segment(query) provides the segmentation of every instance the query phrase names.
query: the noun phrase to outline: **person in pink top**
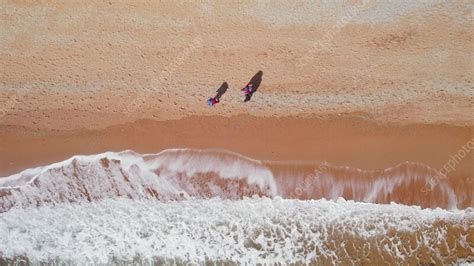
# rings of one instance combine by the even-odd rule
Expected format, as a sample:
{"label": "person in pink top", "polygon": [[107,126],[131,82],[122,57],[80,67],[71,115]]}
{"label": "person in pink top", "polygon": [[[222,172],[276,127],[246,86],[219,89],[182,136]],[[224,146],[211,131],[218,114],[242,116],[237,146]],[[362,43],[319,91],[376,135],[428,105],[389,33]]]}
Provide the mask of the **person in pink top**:
{"label": "person in pink top", "polygon": [[260,86],[260,85],[262,81],[263,71],[262,72],[261,70],[257,72],[245,86],[242,90],[243,91],[245,95],[245,99],[244,102],[246,102],[250,101],[252,97]]}
{"label": "person in pink top", "polygon": [[246,102],[250,100],[253,92],[253,85],[252,83],[248,83],[242,90],[243,91],[245,95],[245,99],[244,102]]}

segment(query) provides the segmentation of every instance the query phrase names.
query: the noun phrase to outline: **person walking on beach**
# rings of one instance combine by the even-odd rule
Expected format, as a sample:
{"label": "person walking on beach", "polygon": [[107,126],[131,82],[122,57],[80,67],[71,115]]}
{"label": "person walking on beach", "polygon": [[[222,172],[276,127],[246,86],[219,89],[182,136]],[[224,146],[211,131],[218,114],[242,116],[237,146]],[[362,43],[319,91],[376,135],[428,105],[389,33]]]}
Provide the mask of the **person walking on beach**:
{"label": "person walking on beach", "polygon": [[214,97],[214,98],[212,97],[210,98],[209,98],[207,102],[210,107],[215,107],[216,104],[219,103],[219,99]]}
{"label": "person walking on beach", "polygon": [[228,86],[227,82],[224,81],[220,87],[216,90],[216,96],[214,97],[209,98],[207,102],[209,106],[213,107],[218,103],[220,102],[220,98],[224,95],[227,90],[229,86]]}
{"label": "person walking on beach", "polygon": [[252,83],[248,83],[242,90],[243,91],[245,95],[245,99],[244,102],[246,102],[250,100],[252,95],[254,91],[253,90],[253,85]]}
{"label": "person walking on beach", "polygon": [[261,70],[257,72],[245,86],[242,90],[243,91],[245,95],[245,99],[244,102],[246,102],[250,101],[254,93],[256,92],[260,85],[262,81],[263,70],[262,72]]}

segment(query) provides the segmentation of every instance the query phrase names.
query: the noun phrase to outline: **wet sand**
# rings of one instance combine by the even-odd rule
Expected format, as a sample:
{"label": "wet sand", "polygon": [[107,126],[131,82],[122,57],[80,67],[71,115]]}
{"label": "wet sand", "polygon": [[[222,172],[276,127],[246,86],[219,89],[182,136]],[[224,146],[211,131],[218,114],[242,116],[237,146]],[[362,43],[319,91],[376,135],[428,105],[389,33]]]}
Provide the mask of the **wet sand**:
{"label": "wet sand", "polygon": [[[154,153],[169,148],[219,148],[237,152],[258,160],[327,162],[334,165],[355,167],[368,170],[373,169],[384,169],[407,161],[423,163],[440,171],[465,145],[474,138],[473,127],[445,125],[399,125],[381,124],[355,116],[316,118],[258,118],[246,115],[228,118],[216,116],[198,116],[168,121],[142,120],[127,124],[111,126],[104,129],[59,131],[30,129],[23,127],[4,126],[0,128],[1,141],[0,146],[0,176],[5,176],[31,167],[44,165],[63,160],[77,154],[93,154],[108,151],[119,151],[130,149],[140,153]],[[449,174],[473,181],[473,153],[468,151]]]}

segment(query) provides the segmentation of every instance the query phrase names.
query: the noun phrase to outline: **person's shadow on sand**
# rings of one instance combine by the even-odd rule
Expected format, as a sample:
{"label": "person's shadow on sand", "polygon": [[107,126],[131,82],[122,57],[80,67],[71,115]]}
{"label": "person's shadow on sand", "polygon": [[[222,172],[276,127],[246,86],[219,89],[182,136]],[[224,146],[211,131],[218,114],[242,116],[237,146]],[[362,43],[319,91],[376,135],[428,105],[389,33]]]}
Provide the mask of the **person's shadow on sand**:
{"label": "person's shadow on sand", "polygon": [[221,99],[222,95],[224,95],[227,90],[229,86],[228,86],[227,82],[223,82],[222,84],[216,92],[217,92],[216,96],[214,98],[218,101],[220,101],[220,97]]}
{"label": "person's shadow on sand", "polygon": [[249,84],[252,84],[252,90],[250,94],[247,94],[245,99],[244,102],[250,101],[253,95],[258,89],[262,81],[263,72],[260,70],[253,76],[249,82]]}

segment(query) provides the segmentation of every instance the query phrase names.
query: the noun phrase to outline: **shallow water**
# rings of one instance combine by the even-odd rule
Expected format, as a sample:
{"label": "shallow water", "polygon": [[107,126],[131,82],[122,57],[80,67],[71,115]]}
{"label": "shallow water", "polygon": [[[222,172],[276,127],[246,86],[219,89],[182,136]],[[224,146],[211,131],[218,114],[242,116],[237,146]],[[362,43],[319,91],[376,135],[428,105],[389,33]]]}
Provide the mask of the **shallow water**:
{"label": "shallow water", "polygon": [[0,256],[4,262],[70,262],[75,264],[124,262],[147,263],[207,263],[212,262],[247,263],[303,263],[388,264],[447,263],[474,260],[474,219],[472,190],[467,186],[459,186],[440,176],[436,170],[420,163],[408,162],[383,170],[366,170],[335,166],[322,162],[271,162],[254,160],[232,152],[217,150],[172,149],[156,154],[141,155],[130,151],[75,157],[59,163],[28,170],[13,176],[0,178]]}
{"label": "shallow water", "polygon": [[335,202],[325,200],[307,201],[253,197],[240,200],[204,199],[192,199],[166,202],[154,200],[108,199],[95,203],[64,204],[24,209],[16,208],[0,215],[0,231],[2,242],[0,246],[4,257],[25,256],[32,262],[54,261],[82,263],[110,263],[114,261],[129,261],[134,258],[142,262],[161,261],[175,261],[199,263],[225,261],[240,263],[308,262],[327,263],[334,262],[359,264],[365,262],[444,263],[456,261],[462,258],[473,260],[474,214],[473,209],[450,211],[439,209],[423,209],[395,204],[388,205],[348,202],[342,199]]}

